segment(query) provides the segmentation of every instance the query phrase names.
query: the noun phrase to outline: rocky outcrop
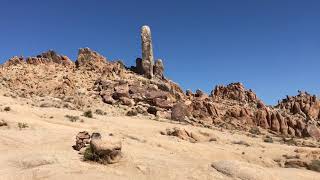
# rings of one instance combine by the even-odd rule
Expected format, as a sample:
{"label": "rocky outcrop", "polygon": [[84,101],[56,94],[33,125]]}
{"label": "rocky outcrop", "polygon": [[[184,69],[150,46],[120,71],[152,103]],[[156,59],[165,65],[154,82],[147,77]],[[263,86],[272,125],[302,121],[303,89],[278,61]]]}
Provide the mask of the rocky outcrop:
{"label": "rocky outcrop", "polygon": [[257,103],[258,99],[256,95],[251,89],[247,90],[244,88],[243,84],[239,83],[232,83],[226,86],[216,86],[214,90],[212,91],[211,96],[215,99],[217,100],[222,99],[227,100],[225,99],[233,100],[244,103]]}
{"label": "rocky outcrop", "polygon": [[154,76],[160,79],[163,79],[164,77],[164,67],[163,63],[161,59],[158,59],[155,64],[153,69],[154,73]]}
{"label": "rocky outcrop", "polygon": [[98,53],[88,48],[80,48],[78,52],[78,57],[76,61],[75,60],[76,67],[80,68],[81,67],[86,69],[87,70],[92,70],[101,69],[105,65],[107,61],[105,57],[104,57]]}
{"label": "rocky outcrop", "polygon": [[9,60],[5,62],[3,66],[6,67],[13,66],[25,63],[25,59],[22,57],[15,56],[9,59]]}
{"label": "rocky outcrop", "polygon": [[282,109],[286,110],[289,113],[296,114],[300,114],[305,117],[310,119],[315,120],[320,118],[320,102],[315,95],[310,95],[309,93],[305,92],[299,91],[299,94],[296,96],[288,96],[280,102],[279,103],[276,107]]}
{"label": "rocky outcrop", "polygon": [[48,51],[36,56],[37,57],[27,57],[26,59],[22,57],[19,57],[15,56],[7,61],[4,65],[4,67],[7,67],[22,64],[29,64],[33,65],[48,64],[59,64],[64,66],[68,66],[73,65],[73,62],[66,56],[57,54],[55,51],[51,50]]}

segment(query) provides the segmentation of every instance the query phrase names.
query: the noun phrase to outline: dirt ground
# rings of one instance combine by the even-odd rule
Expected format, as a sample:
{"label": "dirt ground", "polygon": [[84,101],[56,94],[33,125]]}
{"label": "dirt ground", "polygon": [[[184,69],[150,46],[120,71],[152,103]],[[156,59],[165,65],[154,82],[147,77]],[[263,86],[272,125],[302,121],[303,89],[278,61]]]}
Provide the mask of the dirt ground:
{"label": "dirt ground", "polygon": [[[27,99],[11,98],[0,95],[0,118],[8,123],[8,127],[0,127],[0,180],[29,180],[47,179],[84,180],[93,179],[97,180],[116,179],[201,179],[241,179],[245,180],[275,179],[292,180],[311,179],[315,180],[320,179],[320,173],[304,169],[282,168],[274,160],[285,154],[293,154],[298,147],[285,145],[277,143],[266,143],[260,138],[249,137],[245,133],[214,130],[175,123],[173,122],[152,120],[146,117],[108,116],[108,106],[103,108],[107,115],[100,115],[94,114],[94,118],[88,118],[81,116],[83,112],[65,109],[33,107]],[[103,165],[92,162],[83,161],[81,155],[71,147],[75,142],[75,137],[78,132],[85,130],[89,132],[100,132],[104,137],[112,133],[115,138],[119,138],[122,143],[123,159],[118,163],[110,165]],[[217,141],[193,143],[171,136],[161,135],[160,131],[175,127],[181,127],[189,130],[211,133]],[[71,122],[65,115],[79,116],[84,121]],[[26,123],[29,127],[19,128],[18,123]],[[248,145],[234,143],[234,141],[245,141]],[[11,111],[3,111],[6,106],[11,107]],[[302,148],[310,151],[313,148]]]}

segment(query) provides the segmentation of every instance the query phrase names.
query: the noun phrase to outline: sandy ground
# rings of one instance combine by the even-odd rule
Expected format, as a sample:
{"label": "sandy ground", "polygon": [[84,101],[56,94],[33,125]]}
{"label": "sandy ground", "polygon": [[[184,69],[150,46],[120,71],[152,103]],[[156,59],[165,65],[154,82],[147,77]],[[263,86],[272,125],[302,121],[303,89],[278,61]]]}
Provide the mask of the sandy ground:
{"label": "sandy ground", "polygon": [[[264,143],[261,138],[251,138],[242,133],[232,133],[225,131],[213,130],[168,122],[161,122],[140,117],[129,117],[123,116],[115,117],[95,115],[94,119],[81,117],[85,122],[70,122],[64,115],[75,115],[80,116],[83,112],[64,109],[32,107],[26,100],[0,96],[0,118],[8,122],[9,127],[0,127],[0,180],[14,180],[63,179],[67,180],[110,179],[193,179],[286,179],[294,180],[299,179],[320,179],[320,173],[302,169],[280,168],[273,159],[279,158],[284,154],[291,154],[297,147],[271,143]],[[81,155],[71,147],[75,142],[75,137],[78,131],[100,132],[104,136],[111,133],[122,141],[124,157],[119,163],[111,165],[102,165],[92,162],[83,161]],[[191,143],[174,137],[161,135],[159,132],[172,127],[182,127],[190,130],[207,132],[213,134],[218,140],[211,142]],[[242,140],[249,143],[249,147],[232,143],[232,141]],[[28,128],[20,129],[16,126],[19,122],[28,124]],[[3,111],[5,106],[10,106],[12,110],[7,112]],[[215,164],[214,169],[211,164]]]}

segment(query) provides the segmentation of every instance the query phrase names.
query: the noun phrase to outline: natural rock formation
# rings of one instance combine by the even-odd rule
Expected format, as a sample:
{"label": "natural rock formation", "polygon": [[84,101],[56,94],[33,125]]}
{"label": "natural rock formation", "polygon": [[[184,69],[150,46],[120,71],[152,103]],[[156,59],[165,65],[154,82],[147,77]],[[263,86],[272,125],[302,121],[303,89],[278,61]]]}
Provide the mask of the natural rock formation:
{"label": "natural rock formation", "polygon": [[171,114],[171,118],[174,120],[181,121],[185,120],[185,116],[189,115],[188,114],[187,110],[187,106],[185,104],[181,103],[178,103],[174,105],[171,111],[172,111]]}
{"label": "natural rock formation", "polygon": [[161,59],[158,59],[155,64],[153,69],[154,73],[154,76],[160,79],[163,79],[164,77],[164,73],[163,75],[164,71],[164,67],[163,63]]}
{"label": "natural rock formation", "polygon": [[34,65],[47,64],[60,64],[66,66],[73,65],[73,62],[66,56],[57,54],[55,51],[51,50],[48,51],[36,56],[37,57],[27,57],[25,60],[23,57],[19,57],[15,56],[7,61],[7,62],[2,66],[7,67],[14,65],[25,64],[25,63]]}
{"label": "natural rock formation", "polygon": [[98,161],[104,164],[111,164],[116,163],[120,161],[122,157],[122,153],[121,152],[122,146],[121,141],[110,137],[106,138],[93,138],[90,143],[90,147],[92,152],[96,157],[97,155],[97,161]]}
{"label": "natural rock formation", "polygon": [[216,139],[212,134],[201,132],[189,131],[185,129],[181,128],[178,128],[176,127],[172,129],[166,129],[166,131],[159,132],[163,135],[171,136],[175,136],[183,140],[185,140],[193,143],[200,142],[217,141],[217,137]]}
{"label": "natural rock formation", "polygon": [[88,48],[83,48],[79,49],[77,61],[76,59],[75,63],[78,68],[81,67],[83,67],[88,70],[92,70],[99,69],[105,65],[107,60],[106,59],[106,58],[102,56],[98,53]]}
{"label": "natural rock formation", "polygon": [[82,131],[84,132],[79,132],[76,137],[76,144],[72,146],[74,149],[78,151],[85,147],[86,147],[87,143],[88,145],[90,141],[90,137],[91,138],[89,133],[86,131]]}
{"label": "natural rock formation", "polygon": [[153,77],[153,69],[154,61],[153,50],[151,32],[150,27],[146,26],[143,26],[141,29],[142,50],[142,61],[143,75],[144,73],[146,77],[151,78]]}
{"label": "natural rock formation", "polygon": [[252,90],[245,90],[244,86],[240,83],[232,83],[227,86],[216,86],[215,88],[212,92],[211,96],[216,99],[227,99],[234,100],[245,103],[251,103],[251,102],[255,103],[259,100],[258,99],[255,93],[252,92]]}
{"label": "natural rock formation", "polygon": [[[217,126],[222,128],[248,130],[254,127],[260,127],[279,135],[297,137],[311,137],[320,140],[320,102],[316,96],[301,91],[297,96],[289,96],[274,107],[266,106],[251,89],[247,90],[241,83],[232,83],[226,86],[216,86],[210,95],[199,89],[194,93],[188,89],[185,94],[178,84],[165,78],[163,73],[164,69],[162,60],[157,60],[153,66],[153,54],[150,27],[144,26],[141,31],[143,58],[136,60],[136,67],[129,69],[120,61],[109,61],[98,53],[88,48],[80,48],[77,60],[74,64],[69,58],[58,54],[51,50],[35,57],[26,58],[20,57],[14,57],[8,60],[0,69],[0,87],[11,96],[16,97],[31,98],[35,106],[77,109],[82,110],[96,106],[108,106],[116,108],[126,106],[122,114],[133,115],[140,114],[154,116],[158,118],[170,118],[174,120],[187,122],[193,125],[208,127]],[[79,140],[77,148],[82,146]],[[139,75],[146,75],[147,79]]]}

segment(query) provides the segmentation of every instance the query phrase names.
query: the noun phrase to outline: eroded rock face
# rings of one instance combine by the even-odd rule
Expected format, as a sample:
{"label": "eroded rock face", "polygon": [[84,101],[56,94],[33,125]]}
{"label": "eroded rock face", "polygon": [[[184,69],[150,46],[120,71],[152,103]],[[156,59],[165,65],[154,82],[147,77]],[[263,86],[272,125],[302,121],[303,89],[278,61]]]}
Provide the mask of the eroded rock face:
{"label": "eroded rock face", "polygon": [[161,59],[158,59],[155,64],[153,70],[154,68],[154,76],[160,79],[163,79],[164,77],[164,67],[163,63]]}
{"label": "eroded rock face", "polygon": [[10,58],[6,63],[5,61],[4,67],[7,67],[16,65],[25,63],[25,61],[23,57],[13,56],[15,57]]}
{"label": "eroded rock face", "polygon": [[246,90],[242,84],[240,83],[232,83],[227,86],[216,86],[215,88],[212,92],[211,96],[216,99],[226,99],[235,100],[241,102],[248,103],[252,102],[255,103],[259,100],[258,99],[255,93],[250,90]]}
{"label": "eroded rock face", "polygon": [[142,50],[142,66],[144,73],[143,73],[146,77],[151,78],[153,77],[153,70],[154,62],[153,49],[152,42],[151,31],[149,26],[143,26],[141,29]]}
{"label": "eroded rock face", "polygon": [[78,52],[78,57],[76,61],[75,62],[76,65],[79,69],[79,67],[83,67],[87,69],[87,70],[94,69],[102,68],[106,63],[107,62],[106,58],[101,55],[98,53],[88,48],[80,48]]}
{"label": "eroded rock face", "polygon": [[57,54],[55,51],[51,50],[48,51],[36,56],[37,57],[27,57],[25,60],[23,57],[19,57],[15,56],[7,61],[4,65],[5,67],[14,66],[12,65],[27,64],[37,65],[44,64],[58,64],[62,65],[67,66],[73,65],[73,62],[66,56]]}
{"label": "eroded rock face", "polygon": [[320,102],[315,95],[311,95],[306,92],[302,92],[300,90],[298,96],[288,96],[280,102],[279,103],[276,107],[282,109],[286,110],[288,112],[295,114],[301,114],[301,115],[314,120],[319,119],[320,115]]}

